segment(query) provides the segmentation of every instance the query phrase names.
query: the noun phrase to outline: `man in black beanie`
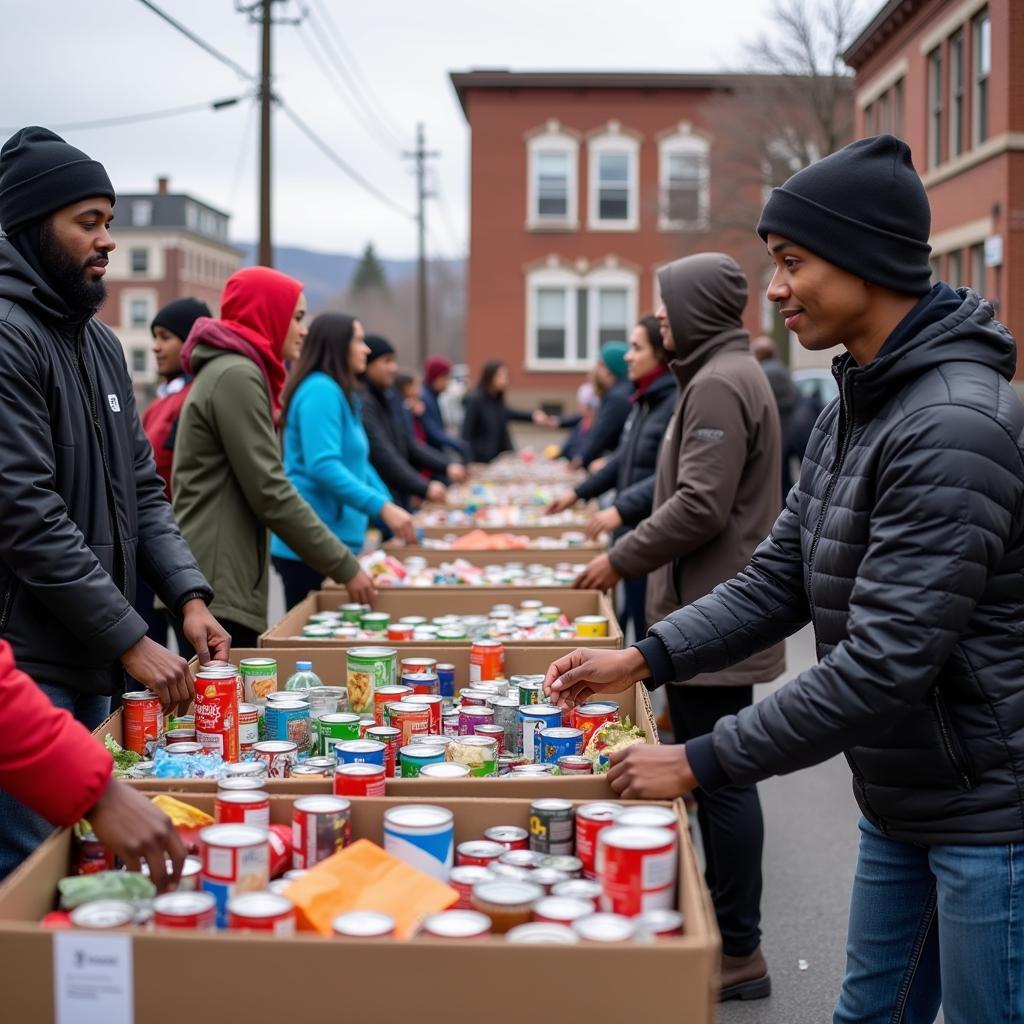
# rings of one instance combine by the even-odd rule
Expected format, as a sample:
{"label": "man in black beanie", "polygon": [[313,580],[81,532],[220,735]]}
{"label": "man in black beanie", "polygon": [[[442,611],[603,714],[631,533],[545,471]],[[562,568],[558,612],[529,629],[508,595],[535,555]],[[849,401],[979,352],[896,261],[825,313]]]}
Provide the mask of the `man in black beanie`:
{"label": "man in black beanie", "polygon": [[[164,709],[186,708],[195,691],[186,662],[147,637],[146,623],[132,608],[137,567],[167,606],[183,617],[183,628],[204,658],[226,656],[230,640],[206,608],[212,593],[175,524],[139,420],[122,348],[113,333],[93,317],[105,297],[103,277],[114,242],[109,232],[116,195],[103,166],[46,129],[27,126],[0,148],[0,358],[0,481],[0,636],[10,642],[19,664],[53,700],[92,729],[106,716],[111,693],[121,687],[125,671],[160,696]],[[0,792],[0,878],[10,871],[50,830],[46,822]]]}
{"label": "man in black beanie", "polygon": [[674,798],[697,787],[708,794],[816,765],[842,753],[851,767],[853,793],[860,809],[859,856],[850,905],[845,976],[833,1024],[934,1021],[941,1005],[948,1024],[1024,1020],[1024,878],[1024,406],[1012,388],[1017,346],[988,303],[969,289],[929,284],[929,206],[906,144],[887,134],[854,143],[796,174],[770,195],[757,228],[776,264],[767,293],[806,349],[842,344],[847,351],[832,363],[840,394],[816,420],[797,481],[767,537],[738,575],[652,626],[646,639],[626,652],[576,652],[552,665],[545,683],[555,696],[685,681],[709,669],[721,670],[812,623],[819,661],[778,689],[680,746],[634,747],[614,757],[608,780],[617,792],[632,799]]}

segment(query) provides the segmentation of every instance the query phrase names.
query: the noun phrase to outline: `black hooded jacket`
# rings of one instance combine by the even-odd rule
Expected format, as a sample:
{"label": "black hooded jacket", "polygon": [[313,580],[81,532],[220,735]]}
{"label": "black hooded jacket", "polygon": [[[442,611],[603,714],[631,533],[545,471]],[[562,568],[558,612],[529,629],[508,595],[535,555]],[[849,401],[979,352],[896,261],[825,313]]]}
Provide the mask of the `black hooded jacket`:
{"label": "black hooded jacket", "polygon": [[75,318],[61,299],[7,239],[0,237],[0,586],[0,635],[11,643],[19,667],[42,683],[57,684],[85,693],[108,694],[121,669],[117,658],[147,633],[146,623],[132,608],[137,570],[171,609],[189,592],[212,594],[174,520],[139,419],[121,345],[111,331],[95,318]]}
{"label": "black hooded jacket", "polygon": [[814,623],[819,662],[762,701],[718,722],[713,733],[686,744],[701,787],[749,783],[812,765],[844,751],[851,767],[856,798],[866,818],[897,840],[927,844],[1000,844],[1024,841],[1024,406],[1009,385],[1017,359],[1014,338],[994,319],[991,305],[969,290],[937,285],[901,323],[877,358],[860,367],[846,354],[832,366],[841,394],[819,417],[785,509],[744,570],[705,597],[669,616],[639,645],[658,683],[679,680],[726,665]]}

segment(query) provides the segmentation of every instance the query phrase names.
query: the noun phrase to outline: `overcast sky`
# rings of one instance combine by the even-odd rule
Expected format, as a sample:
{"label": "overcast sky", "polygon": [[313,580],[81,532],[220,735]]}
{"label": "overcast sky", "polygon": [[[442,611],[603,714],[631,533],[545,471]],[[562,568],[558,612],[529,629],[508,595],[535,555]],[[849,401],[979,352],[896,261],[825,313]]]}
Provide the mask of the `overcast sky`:
{"label": "overcast sky", "polygon": [[[448,77],[449,71],[502,66],[515,70],[727,70],[742,66],[744,43],[770,26],[767,0],[513,0],[373,0],[301,0],[313,15],[303,27],[283,26],[275,30],[275,89],[333,148],[403,208],[414,208],[414,180],[396,145],[365,127],[309,53],[317,50],[314,32],[330,40],[326,10],[356,59],[347,64],[411,146],[416,121],[425,122],[429,147],[441,150],[434,183],[441,201],[429,204],[433,253],[452,256],[465,247],[469,132]],[[3,0],[3,59],[0,63],[0,138],[11,128],[32,123],[53,126],[208,102],[252,91],[250,85],[178,33],[136,0]],[[158,173],[170,175],[173,189],[190,193],[232,214],[232,238],[250,240],[256,233],[257,116],[254,103],[249,101],[219,112],[207,111],[129,126],[60,130],[67,139],[104,163],[118,191],[151,191]],[[274,242],[330,251],[358,252],[371,239],[384,256],[405,257],[415,253],[415,226],[343,176],[280,112],[274,118]],[[156,0],[160,6],[247,69],[257,71],[258,29],[234,9],[234,0]],[[297,2],[276,3],[278,17],[298,14]],[[863,0],[868,14],[879,4]]]}

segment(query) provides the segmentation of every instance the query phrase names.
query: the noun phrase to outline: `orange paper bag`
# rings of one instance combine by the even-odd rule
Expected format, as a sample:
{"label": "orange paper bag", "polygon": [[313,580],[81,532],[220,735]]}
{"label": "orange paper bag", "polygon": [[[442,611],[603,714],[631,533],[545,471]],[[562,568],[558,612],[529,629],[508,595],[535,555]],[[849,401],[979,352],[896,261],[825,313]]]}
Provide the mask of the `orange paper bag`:
{"label": "orange paper bag", "polygon": [[296,906],[298,927],[302,930],[316,931],[325,936],[332,935],[332,921],[338,915],[357,910],[369,910],[387,914],[395,920],[397,938],[410,938],[423,918],[451,907],[459,898],[456,890],[394,857],[367,839],[359,841],[327,858],[289,886],[286,893]]}

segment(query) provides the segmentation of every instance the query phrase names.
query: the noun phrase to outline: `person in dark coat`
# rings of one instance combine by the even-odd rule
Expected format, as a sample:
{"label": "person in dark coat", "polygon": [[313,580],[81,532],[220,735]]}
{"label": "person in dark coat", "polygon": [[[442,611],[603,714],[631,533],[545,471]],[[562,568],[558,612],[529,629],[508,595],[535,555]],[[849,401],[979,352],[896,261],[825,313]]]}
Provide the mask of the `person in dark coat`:
{"label": "person in dark coat", "polygon": [[[676,380],[667,367],[672,355],[665,349],[657,317],[647,315],[633,328],[625,358],[633,387],[632,408],[617,449],[601,468],[552,502],[548,510],[552,514],[566,510],[578,501],[595,499],[615,488],[614,503],[591,517],[586,526],[586,534],[593,539],[607,531],[617,540],[651,514],[654,480],[659,450],[675,405],[677,394]],[[647,577],[624,580],[625,600],[624,622],[632,621],[638,640],[646,634],[645,602]]]}
{"label": "person in dark coat", "polygon": [[[398,371],[394,348],[386,339],[375,335],[366,335],[365,342],[370,351],[363,377],[363,394],[361,408],[363,424],[370,443],[370,459],[376,471],[399,505],[409,508],[413,499],[443,503],[447,499],[447,482],[460,482],[465,479],[465,468],[456,461],[448,459],[416,439],[396,408],[393,390]],[[430,474],[431,479],[420,474],[425,470]]]}
{"label": "person in dark coat", "polygon": [[427,358],[424,365],[423,382],[421,393],[423,408],[421,420],[427,444],[442,454],[451,451],[462,459],[469,458],[469,448],[464,440],[446,431],[440,404],[440,397],[447,389],[451,381],[452,363],[446,357],[434,355]]}
{"label": "person in dark coat", "polygon": [[595,369],[596,378],[601,386],[602,397],[594,422],[583,440],[574,462],[588,469],[593,462],[615,450],[619,443],[625,423],[632,409],[633,384],[629,377],[626,356],[630,346],[625,342],[613,341],[604,343],[601,349],[601,357]]}
{"label": "person in dark coat", "polygon": [[845,753],[860,811],[860,854],[851,903],[846,974],[833,1019],[836,1023],[934,1020],[940,1005],[949,1024],[1024,1019],[1021,955],[1024,944],[1024,706],[1024,407],[1012,387],[1017,345],[988,302],[969,289],[931,283],[929,202],[905,142],[885,135],[860,140],[800,171],[769,196],[758,227],[776,267],[767,293],[803,346],[818,352],[841,340],[847,351],[832,363],[840,392],[818,417],[797,482],[769,535],[737,576],[662,621],[636,647],[604,656],[578,651],[552,665],[545,684],[558,699],[623,688],[642,678],[652,688],[723,668],[813,623],[819,662],[756,704],[681,746],[633,748],[613,760],[610,783],[625,798],[671,798],[697,787],[709,793],[794,771]]}
{"label": "person in dark coat", "polygon": [[781,494],[784,499],[792,485],[791,454],[791,440],[794,419],[800,399],[800,395],[789,369],[779,357],[774,341],[765,334],[753,339],[751,343],[751,352],[758,361],[770,384],[776,403],[779,415],[782,440],[781,477]]}
{"label": "person in dark coat", "polygon": [[505,394],[509,381],[507,365],[498,359],[484,363],[477,387],[466,394],[462,436],[469,448],[472,462],[488,463],[504,452],[514,450],[508,425],[510,421],[531,422],[539,426],[558,427],[559,421],[538,410],[531,413],[508,407],[505,402]]}

